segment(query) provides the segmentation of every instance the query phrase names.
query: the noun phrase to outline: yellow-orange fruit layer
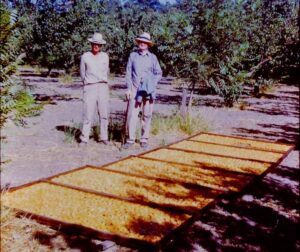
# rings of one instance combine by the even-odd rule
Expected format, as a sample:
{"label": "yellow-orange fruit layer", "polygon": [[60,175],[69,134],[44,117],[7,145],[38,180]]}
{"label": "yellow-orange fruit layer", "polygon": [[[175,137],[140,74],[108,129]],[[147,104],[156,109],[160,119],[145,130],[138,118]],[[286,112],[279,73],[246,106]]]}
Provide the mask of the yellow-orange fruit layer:
{"label": "yellow-orange fruit layer", "polygon": [[172,214],[168,212],[124,201],[100,196],[46,183],[39,183],[11,192],[5,193],[2,197],[2,203],[6,206],[55,219],[64,222],[81,225],[101,231],[113,233],[154,243],[161,239],[164,235],[184,222],[190,216],[185,214]]}
{"label": "yellow-orange fruit layer", "polygon": [[174,148],[178,148],[180,149],[206,153],[214,155],[221,155],[231,157],[241,158],[246,159],[250,159],[259,161],[270,162],[277,162],[278,160],[282,155],[281,153],[268,152],[264,151],[248,149],[245,149],[237,147],[232,147],[213,144],[198,142],[191,141],[185,140],[187,141],[182,141],[178,143],[174,144],[169,147]]}
{"label": "yellow-orange fruit layer", "polygon": [[198,165],[203,168],[208,167],[212,167],[210,168],[216,167],[225,170],[234,171],[238,172],[243,173],[258,175],[265,171],[271,164],[266,162],[266,163],[251,161],[232,158],[213,156],[205,154],[192,153],[181,151],[169,149],[160,149],[147,153],[142,156],[163,160],[182,163],[189,165]]}
{"label": "yellow-orange fruit layer", "polygon": [[146,159],[137,157],[132,157],[106,166],[106,168],[135,174],[150,176],[182,182],[189,183],[215,189],[227,191],[228,190],[237,191],[241,189],[251,178],[247,176],[240,174],[231,174],[217,170],[214,170],[203,168],[199,165],[199,167],[187,165],[175,164],[166,162],[151,160]]}
{"label": "yellow-orange fruit layer", "polygon": [[212,201],[213,201],[216,196],[221,193],[220,191],[210,190],[204,190],[187,188],[179,184],[162,182],[151,179],[138,178],[133,176],[121,174],[111,171],[113,172],[101,170],[94,168],[86,168],[81,170],[77,171],[51,179],[53,181],[83,188],[111,194],[123,197],[141,200],[148,202],[152,202],[163,205],[182,207],[186,209],[195,210],[203,207]]}
{"label": "yellow-orange fruit layer", "polygon": [[138,178],[133,176],[121,174],[113,171],[106,171],[95,168],[87,168],[54,178],[52,181],[78,187],[116,195],[118,196],[156,203],[162,205],[166,205],[184,208],[185,209],[196,210],[203,207],[212,201],[221,191],[190,188],[187,188],[179,184],[162,182],[151,179]]}
{"label": "yellow-orange fruit layer", "polygon": [[257,141],[248,139],[244,139],[234,138],[228,136],[224,136],[205,134],[200,134],[196,136],[191,138],[191,140],[202,141],[212,143],[230,145],[237,147],[241,147],[254,148],[268,151],[283,152],[283,153],[287,151],[291,148],[291,145],[280,144],[274,143],[270,143],[261,141]]}

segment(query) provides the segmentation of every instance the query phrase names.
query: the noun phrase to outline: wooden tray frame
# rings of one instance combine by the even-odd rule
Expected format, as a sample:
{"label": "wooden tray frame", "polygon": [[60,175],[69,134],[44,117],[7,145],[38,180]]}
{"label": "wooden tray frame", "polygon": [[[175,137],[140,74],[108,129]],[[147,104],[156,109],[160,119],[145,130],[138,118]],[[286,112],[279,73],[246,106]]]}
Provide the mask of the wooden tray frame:
{"label": "wooden tray frame", "polygon": [[[233,198],[240,197],[251,189],[255,183],[262,179],[263,177],[282,162],[295,147],[294,145],[287,144],[269,141],[267,140],[256,140],[248,138],[203,132],[199,132],[182,140],[176,141],[162,147],[158,147],[141,153],[137,155],[132,155],[106,164],[100,167],[89,165],[83,166],[45,178],[19,186],[1,190],[11,192],[42,182],[69,188],[106,197],[123,200],[131,203],[144,205],[152,208],[156,208],[176,214],[182,213],[191,214],[191,218],[190,218],[167,234],[159,241],[155,243],[153,243],[142,240],[127,237],[116,234],[90,228],[80,225],[56,220],[43,215],[38,215],[18,209],[14,209],[17,213],[18,216],[28,216],[42,224],[45,224],[57,230],[62,231],[68,234],[78,235],[82,235],[103,240],[112,240],[121,245],[141,250],[142,251],[160,251],[168,241],[186,227],[201,217],[206,209],[210,208],[217,204],[220,200],[226,197]],[[285,152],[277,151],[269,151],[245,146],[240,148],[256,150],[283,154],[276,162],[266,162],[271,164],[265,171],[258,175],[242,174],[245,175],[249,175],[252,180],[247,184],[239,192],[228,191],[230,192],[224,192],[219,195],[211,202],[196,212],[186,210],[186,209],[174,207],[163,207],[156,203],[144,202],[140,200],[136,200],[105,193],[68,185],[51,181],[51,179],[90,167],[93,168],[116,172],[115,170],[111,170],[105,167],[114,164],[135,157],[158,161],[163,161],[158,159],[143,157],[143,155],[160,149],[169,149],[171,150],[176,149],[169,146],[186,140],[193,141],[191,138],[203,134],[219,136],[230,137],[230,138],[251,140],[265,143],[289,146],[291,147]],[[147,179],[154,179],[161,181],[169,182],[168,180],[159,178],[128,173],[124,173]],[[228,145],[213,143],[209,144],[222,145],[232,147],[237,147],[233,145]],[[222,170],[225,172],[236,173],[240,174],[239,172]],[[180,150],[195,153],[201,153],[193,151],[178,149]],[[165,161],[164,162],[186,165],[185,164],[173,162]],[[199,142],[210,143],[203,141],[195,141]],[[218,156],[218,155],[211,154],[211,155]]]}

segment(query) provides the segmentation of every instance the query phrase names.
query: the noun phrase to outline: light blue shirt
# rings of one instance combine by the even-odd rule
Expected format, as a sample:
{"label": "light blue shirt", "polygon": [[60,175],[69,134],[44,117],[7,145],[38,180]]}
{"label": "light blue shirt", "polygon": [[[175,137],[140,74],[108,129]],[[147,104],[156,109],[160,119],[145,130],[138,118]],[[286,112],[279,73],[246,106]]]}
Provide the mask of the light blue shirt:
{"label": "light blue shirt", "polygon": [[138,88],[144,80],[151,78],[154,88],[162,77],[162,71],[156,56],[152,53],[148,51],[145,55],[143,55],[137,51],[136,52],[132,52],[129,57],[126,70],[126,82],[128,90],[132,90],[133,88],[138,89]]}

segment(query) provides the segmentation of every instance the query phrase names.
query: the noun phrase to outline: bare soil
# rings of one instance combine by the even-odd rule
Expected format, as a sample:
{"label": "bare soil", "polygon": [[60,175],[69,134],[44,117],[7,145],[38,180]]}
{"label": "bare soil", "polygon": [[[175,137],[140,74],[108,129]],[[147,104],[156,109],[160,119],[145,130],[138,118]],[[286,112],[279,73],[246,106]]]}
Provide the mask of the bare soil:
{"label": "bare soil", "polygon": [[[274,169],[249,189],[241,194],[226,197],[214,206],[202,211],[192,224],[184,228],[168,242],[164,250],[169,251],[294,251],[300,250],[300,242],[296,229],[299,219],[299,89],[297,85],[277,84],[272,89],[257,97],[243,95],[240,103],[232,108],[222,108],[222,99],[216,95],[206,93],[202,90],[195,95],[193,111],[199,113],[208,124],[210,132],[296,144],[296,149],[289,154],[278,167]],[[1,134],[3,138],[1,145],[1,188],[16,186],[89,164],[98,166],[142,151],[137,143],[132,150],[121,150],[121,144],[120,139],[113,140],[106,146],[96,141],[92,137],[87,147],[81,149],[72,136],[80,134],[80,125],[82,118],[82,85],[77,77],[71,84],[63,84],[58,77],[51,77],[45,78],[33,73],[32,69],[23,69],[20,73],[21,77],[31,89],[38,101],[46,103],[40,116],[26,119],[27,124],[24,128],[16,126],[10,120],[2,130]],[[157,102],[154,113],[168,115],[178,110],[181,99],[181,90],[172,86],[166,78],[163,83],[159,85]],[[125,90],[124,79],[120,77],[116,77],[110,80],[111,97],[110,101],[111,121],[123,124],[126,104],[123,100]],[[176,133],[153,135],[149,142],[149,148],[153,148],[165,143],[169,143],[183,138],[187,135]],[[115,136],[121,132],[114,132]]]}

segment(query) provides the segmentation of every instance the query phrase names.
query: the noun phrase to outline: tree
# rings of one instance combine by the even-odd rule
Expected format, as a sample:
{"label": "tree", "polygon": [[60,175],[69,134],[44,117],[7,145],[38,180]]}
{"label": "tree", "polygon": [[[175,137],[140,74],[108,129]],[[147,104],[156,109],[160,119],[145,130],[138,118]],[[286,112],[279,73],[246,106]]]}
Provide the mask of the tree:
{"label": "tree", "polygon": [[18,45],[18,38],[15,33],[16,29],[17,14],[11,12],[5,4],[0,3],[0,42],[0,83],[1,81],[0,90],[1,97],[0,104],[1,113],[0,120],[0,127],[2,127],[8,118],[9,114],[13,112],[12,118],[19,123],[24,123],[23,118],[24,117],[38,114],[41,109],[40,105],[36,107],[34,99],[25,89],[20,81],[13,77],[13,75],[17,69],[17,67],[20,62],[18,47],[13,45]]}
{"label": "tree", "polygon": [[289,69],[299,67],[299,49],[299,41],[297,21],[299,6],[296,0],[246,0],[230,1],[216,0],[208,1],[202,0],[180,1],[174,6],[163,6],[157,1],[134,0],[123,3],[119,0],[85,1],[81,0],[71,1],[46,0],[37,2],[33,6],[29,4],[17,5],[31,10],[24,12],[23,30],[29,31],[23,37],[23,47],[26,51],[28,58],[50,68],[55,67],[65,68],[67,72],[73,65],[77,66],[81,54],[89,48],[87,37],[91,36],[93,32],[100,31],[108,42],[104,49],[109,53],[112,72],[120,73],[124,71],[129,54],[134,48],[134,39],[142,31],[149,31],[155,40],[155,44],[152,49],[159,57],[165,75],[173,75],[190,83],[191,92],[201,85],[206,85],[223,97],[226,106],[232,106],[234,102],[238,100],[243,90],[243,86],[252,83],[258,85],[266,83],[278,73],[282,75],[287,73]]}
{"label": "tree", "polygon": [[[210,2],[202,1],[193,1],[190,3],[184,0],[180,9],[192,11],[191,13],[192,37],[187,38],[192,41],[187,47],[182,48],[187,56],[187,72],[189,76],[193,76],[198,71],[198,80],[201,80],[223,97],[226,106],[232,106],[234,102],[238,100],[241,94],[244,85],[250,83],[250,78],[254,79],[254,83],[258,83],[258,80],[272,77],[274,66],[280,66],[284,61],[290,59],[284,53],[287,49],[286,38],[296,38],[295,31],[290,33],[291,30],[295,30],[296,24],[294,17],[295,10],[292,6],[299,6],[293,1],[266,1],[262,0],[250,1],[227,1],[215,0]],[[295,52],[291,51],[294,56]]]}
{"label": "tree", "polygon": [[111,1],[104,21],[106,25],[103,27],[103,32],[107,37],[109,42],[107,48],[110,55],[111,71],[120,73],[124,71],[129,55],[135,49],[135,39],[137,35],[144,31],[152,33],[156,28],[156,23],[160,16],[160,10],[155,10],[153,6],[159,1],[144,1],[137,0],[133,1],[128,1],[123,5],[118,1]]}
{"label": "tree", "polygon": [[32,38],[34,42],[33,46],[27,51],[28,58],[36,59],[37,63],[48,68],[48,75],[53,67],[62,68],[69,72],[73,66],[78,64],[80,56],[88,46],[87,38],[92,35],[95,31],[99,30],[99,24],[103,24],[102,19],[104,11],[99,2],[93,1],[75,1],[71,6],[69,2],[46,0],[48,1],[37,1],[35,8],[36,13],[32,31]]}

